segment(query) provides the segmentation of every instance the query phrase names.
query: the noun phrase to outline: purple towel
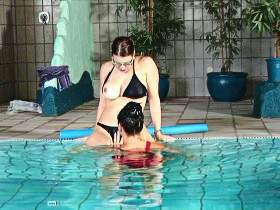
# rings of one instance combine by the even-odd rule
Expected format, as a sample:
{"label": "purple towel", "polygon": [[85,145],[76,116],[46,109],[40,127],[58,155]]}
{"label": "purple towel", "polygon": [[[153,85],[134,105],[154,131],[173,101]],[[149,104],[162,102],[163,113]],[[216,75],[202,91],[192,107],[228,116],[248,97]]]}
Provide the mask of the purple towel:
{"label": "purple towel", "polygon": [[42,67],[38,67],[37,71],[40,79],[39,83],[39,87],[42,89],[44,85],[45,82],[50,80],[56,78],[58,79],[59,87],[60,91],[61,90],[68,88],[71,84],[68,67],[67,65],[62,65],[64,66],[58,66]]}

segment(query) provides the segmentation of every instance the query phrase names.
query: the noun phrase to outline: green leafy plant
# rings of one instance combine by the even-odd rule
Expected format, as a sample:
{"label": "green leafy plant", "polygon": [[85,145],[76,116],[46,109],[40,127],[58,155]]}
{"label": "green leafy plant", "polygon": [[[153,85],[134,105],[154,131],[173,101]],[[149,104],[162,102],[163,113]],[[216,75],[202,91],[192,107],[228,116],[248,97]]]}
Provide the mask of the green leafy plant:
{"label": "green leafy plant", "polygon": [[215,28],[210,32],[203,33],[201,37],[205,39],[209,43],[205,50],[209,53],[212,53],[213,58],[216,59],[221,58],[222,64],[221,71],[226,72],[230,71],[230,68],[233,62],[234,56],[238,55],[240,51],[239,46],[240,39],[239,36],[239,32],[241,29],[242,24],[241,23],[242,19],[238,13],[241,7],[241,4],[239,0],[205,0],[204,7],[206,10],[212,17],[215,21]]}
{"label": "green leafy plant", "polygon": [[243,11],[244,18],[246,23],[251,30],[251,31],[260,32],[258,33],[268,32],[274,34],[275,34],[276,40],[275,47],[276,45],[276,57],[280,58],[280,1],[278,0],[258,0],[256,1],[247,1],[247,5],[245,9]]}
{"label": "green leafy plant", "polygon": [[[126,12],[130,11],[134,11],[137,17],[137,21],[135,25],[131,26],[129,29],[129,36],[133,39],[137,53],[150,56],[154,58],[156,62],[159,55],[165,55],[166,49],[169,46],[171,46],[170,40],[176,37],[180,34],[183,34],[185,29],[183,20],[175,17],[176,0],[163,0],[159,1],[151,0],[128,0],[127,5]],[[124,8],[123,6],[119,6],[115,12],[119,17]]]}

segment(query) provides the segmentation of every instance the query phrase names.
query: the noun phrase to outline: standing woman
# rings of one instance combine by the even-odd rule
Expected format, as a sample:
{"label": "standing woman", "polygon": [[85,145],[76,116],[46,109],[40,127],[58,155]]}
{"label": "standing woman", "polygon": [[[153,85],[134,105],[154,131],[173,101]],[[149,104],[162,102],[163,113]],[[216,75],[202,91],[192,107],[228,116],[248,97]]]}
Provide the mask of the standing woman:
{"label": "standing woman", "polygon": [[[148,97],[152,121],[155,128],[155,137],[159,140],[173,140],[173,137],[162,134],[160,130],[161,126],[161,108],[158,90],[159,76],[158,70],[156,65],[151,57],[135,56],[135,51],[133,41],[128,37],[117,37],[112,44],[112,60],[105,63],[101,66],[100,73],[100,99],[96,119],[96,126],[94,132],[87,140],[87,144],[92,146],[109,144],[116,135],[118,128],[118,123],[117,116],[120,111],[128,102],[133,101],[141,104],[143,111]],[[148,132],[146,127],[144,127],[141,133],[141,138],[150,141],[154,139],[152,137]]]}

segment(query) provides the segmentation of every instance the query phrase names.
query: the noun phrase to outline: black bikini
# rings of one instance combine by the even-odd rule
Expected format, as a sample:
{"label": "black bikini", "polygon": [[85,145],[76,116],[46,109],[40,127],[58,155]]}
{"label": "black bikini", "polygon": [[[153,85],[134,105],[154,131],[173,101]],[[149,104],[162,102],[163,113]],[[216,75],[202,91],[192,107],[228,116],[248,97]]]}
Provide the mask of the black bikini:
{"label": "black bikini", "polygon": [[110,135],[112,139],[113,141],[114,139],[114,134],[117,133],[118,129],[118,127],[109,126],[101,123],[99,122],[96,124],[98,125],[108,132]]}
{"label": "black bikini", "polygon": [[[145,86],[140,81],[135,73],[134,65],[134,61],[133,64],[133,75],[128,85],[122,95],[124,97],[130,98],[132,99],[136,99],[141,98],[145,96],[147,96],[147,90]],[[109,78],[114,69],[114,65],[112,69],[108,74],[107,77],[106,77],[102,87],[102,91],[105,84]]]}
{"label": "black bikini", "polygon": [[[133,75],[128,85],[122,95],[122,97],[126,97],[129,98],[134,99],[143,98],[141,97],[147,96],[147,89],[140,81],[135,73],[134,65],[134,61],[133,63]],[[118,127],[111,126],[105,125],[101,123],[98,122],[97,124],[109,133],[112,139],[114,139],[114,134],[118,131]],[[105,84],[109,78],[114,69],[114,65],[112,69],[108,74],[107,77],[106,77],[102,87],[102,91]]]}

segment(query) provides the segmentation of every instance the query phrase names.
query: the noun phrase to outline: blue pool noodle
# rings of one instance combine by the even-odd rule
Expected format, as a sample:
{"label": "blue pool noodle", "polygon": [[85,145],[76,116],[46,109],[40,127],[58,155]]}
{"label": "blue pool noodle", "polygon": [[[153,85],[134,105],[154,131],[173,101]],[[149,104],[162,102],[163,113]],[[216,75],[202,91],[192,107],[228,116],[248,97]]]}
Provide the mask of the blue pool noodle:
{"label": "blue pool noodle", "polygon": [[[198,123],[196,124],[181,124],[170,126],[165,126],[161,127],[161,133],[171,135],[186,134],[198,132],[207,132],[208,130],[208,125],[205,123]],[[86,128],[84,129],[62,130],[60,132],[60,139],[72,139],[84,137],[89,136],[93,133],[93,128]],[[148,130],[149,133],[153,135],[154,131],[154,129],[153,127],[149,127]]]}
{"label": "blue pool noodle", "polygon": [[59,136],[60,139],[72,139],[84,137],[89,136],[93,133],[93,128],[85,128],[83,129],[77,129],[65,130],[61,130]]}

